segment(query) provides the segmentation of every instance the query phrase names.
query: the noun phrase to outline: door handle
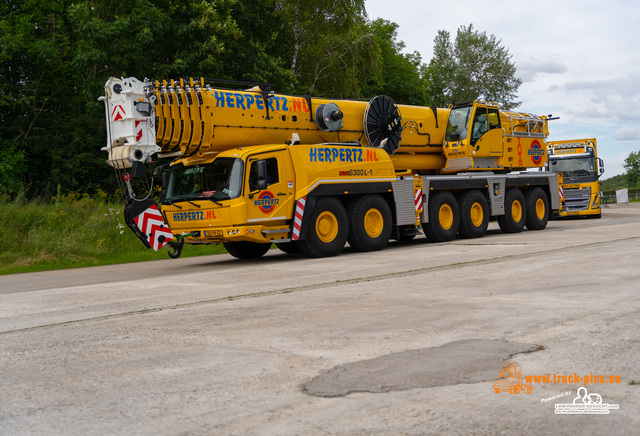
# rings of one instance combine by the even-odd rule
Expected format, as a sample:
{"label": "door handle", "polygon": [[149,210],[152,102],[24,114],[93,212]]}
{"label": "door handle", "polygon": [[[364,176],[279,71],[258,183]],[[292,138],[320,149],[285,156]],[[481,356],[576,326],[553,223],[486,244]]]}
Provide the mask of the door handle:
{"label": "door handle", "polygon": [[285,196],[288,194],[284,193],[280,192],[282,193],[279,193],[276,195],[281,196]]}

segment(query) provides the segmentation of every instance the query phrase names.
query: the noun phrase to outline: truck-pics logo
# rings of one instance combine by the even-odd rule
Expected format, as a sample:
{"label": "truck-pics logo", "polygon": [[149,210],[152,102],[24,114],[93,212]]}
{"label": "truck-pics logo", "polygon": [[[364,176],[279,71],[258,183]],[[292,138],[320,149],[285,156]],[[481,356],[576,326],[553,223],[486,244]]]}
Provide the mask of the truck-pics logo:
{"label": "truck-pics logo", "polygon": [[532,386],[524,384],[522,378],[522,367],[514,361],[509,360],[501,366],[499,376],[494,382],[493,387],[493,392],[497,394],[501,392],[508,392],[512,394],[518,394],[521,392],[528,394],[532,394]]}
{"label": "truck-pics logo", "polygon": [[274,194],[269,191],[264,191],[260,193],[260,194],[257,200],[254,201],[254,206],[257,206],[261,212],[265,214],[269,214],[273,212],[274,206],[279,203],[279,199],[275,198]]}

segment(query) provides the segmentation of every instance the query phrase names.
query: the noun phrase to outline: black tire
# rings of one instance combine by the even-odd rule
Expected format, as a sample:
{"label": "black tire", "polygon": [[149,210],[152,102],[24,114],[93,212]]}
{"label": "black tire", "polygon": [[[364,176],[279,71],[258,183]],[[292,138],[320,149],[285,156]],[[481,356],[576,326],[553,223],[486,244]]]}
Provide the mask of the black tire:
{"label": "black tire", "polygon": [[258,243],[243,241],[238,242],[223,242],[223,245],[229,254],[239,259],[253,259],[262,257],[271,248],[271,243]]}
{"label": "black tire", "polygon": [[545,228],[549,219],[549,200],[544,190],[538,186],[529,190],[525,193],[526,213],[526,227],[530,230],[541,230]]}
{"label": "black tire", "polygon": [[461,194],[458,200],[460,211],[460,220],[459,235],[465,238],[480,238],[486,234],[489,221],[489,209],[487,200],[480,190],[472,190]]}
{"label": "black tire", "polygon": [[277,243],[276,242],[276,247],[282,251],[283,252],[289,254],[298,254],[300,253],[300,249],[296,241],[289,241],[291,242]]}
{"label": "black tire", "polygon": [[171,241],[166,244],[171,248],[167,249],[167,252],[170,258],[175,259],[179,258],[182,252],[185,243],[184,238],[183,238],[176,241]]}
{"label": "black tire", "polygon": [[347,240],[348,234],[348,219],[346,211],[342,204],[335,197],[322,197],[317,199],[316,203],[310,217],[309,228],[305,239],[298,242],[298,246],[304,255],[315,258],[335,256],[342,251]]}
{"label": "black tire", "polygon": [[418,234],[401,234],[397,239],[397,241],[402,242],[408,242],[413,240],[417,235]]}
{"label": "black tire", "polygon": [[349,230],[348,242],[355,251],[365,252],[380,250],[387,246],[392,232],[392,215],[391,210],[387,202],[380,195],[367,195],[356,198],[348,206]]}
{"label": "black tire", "polygon": [[526,213],[525,198],[523,194],[519,189],[512,188],[507,191],[505,202],[505,214],[498,217],[498,224],[503,233],[518,233],[523,230],[526,222]]}
{"label": "black tire", "polygon": [[453,194],[447,191],[440,191],[431,196],[429,200],[428,210],[429,222],[423,224],[424,233],[431,242],[444,242],[453,240],[457,235],[459,227],[460,217],[458,204]]}

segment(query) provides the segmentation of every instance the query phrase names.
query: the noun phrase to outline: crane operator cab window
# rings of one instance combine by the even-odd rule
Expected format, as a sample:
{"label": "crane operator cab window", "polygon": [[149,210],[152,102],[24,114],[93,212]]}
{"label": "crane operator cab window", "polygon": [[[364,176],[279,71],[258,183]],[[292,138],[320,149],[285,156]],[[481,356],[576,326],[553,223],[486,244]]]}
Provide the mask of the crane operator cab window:
{"label": "crane operator cab window", "polygon": [[482,136],[490,130],[500,128],[500,122],[498,110],[494,108],[477,107],[471,131],[471,139],[470,143],[473,147]]}
{"label": "crane operator cab window", "polygon": [[[275,158],[269,158],[264,160],[266,162],[266,166],[267,186],[274,184],[279,182],[279,175],[277,159]],[[249,175],[249,188],[250,192],[256,191],[260,190],[258,186],[258,160],[254,160],[251,164]]]}
{"label": "crane operator cab window", "polygon": [[463,140],[467,138],[467,129],[471,110],[471,106],[465,106],[463,107],[453,108],[450,113],[446,130],[445,141],[449,141],[453,142]]}

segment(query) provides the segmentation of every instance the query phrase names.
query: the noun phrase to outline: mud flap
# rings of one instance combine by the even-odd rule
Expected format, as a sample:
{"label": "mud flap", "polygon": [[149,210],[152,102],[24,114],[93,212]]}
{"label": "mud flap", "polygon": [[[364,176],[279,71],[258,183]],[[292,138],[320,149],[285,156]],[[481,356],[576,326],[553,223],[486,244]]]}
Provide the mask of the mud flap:
{"label": "mud flap", "polygon": [[139,201],[131,199],[129,199],[125,207],[125,222],[147,248],[151,248],[156,252],[174,238],[169,226],[165,223],[162,215],[156,203],[149,199]]}
{"label": "mud flap", "polygon": [[292,233],[292,240],[302,240],[306,239],[306,235],[309,227],[310,216],[315,206],[316,200],[315,196],[305,196],[296,201],[294,213],[294,223]]}

